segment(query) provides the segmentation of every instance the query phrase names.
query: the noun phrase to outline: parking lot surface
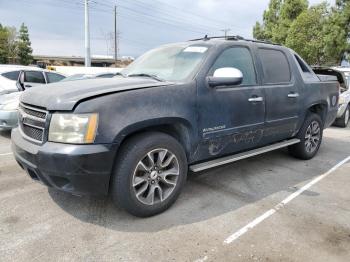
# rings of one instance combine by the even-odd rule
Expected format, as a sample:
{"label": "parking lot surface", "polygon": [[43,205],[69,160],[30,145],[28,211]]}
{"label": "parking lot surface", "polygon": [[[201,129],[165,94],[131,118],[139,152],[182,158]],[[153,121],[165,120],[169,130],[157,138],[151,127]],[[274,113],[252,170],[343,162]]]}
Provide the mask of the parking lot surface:
{"label": "parking lot surface", "polygon": [[168,211],[155,217],[144,219],[135,218],[114,207],[109,199],[102,199],[73,196],[47,188],[31,180],[19,167],[10,153],[10,133],[0,132],[0,261],[201,261],[350,261],[350,161],[343,163],[308,189],[304,190],[289,202],[229,243],[224,243],[228,238],[293,194],[318,177],[331,169],[350,155],[350,129],[331,128],[325,131],[324,140],[319,153],[312,161],[300,161],[289,156],[286,150],[276,151],[197,174],[191,174],[184,190],[176,204]]}

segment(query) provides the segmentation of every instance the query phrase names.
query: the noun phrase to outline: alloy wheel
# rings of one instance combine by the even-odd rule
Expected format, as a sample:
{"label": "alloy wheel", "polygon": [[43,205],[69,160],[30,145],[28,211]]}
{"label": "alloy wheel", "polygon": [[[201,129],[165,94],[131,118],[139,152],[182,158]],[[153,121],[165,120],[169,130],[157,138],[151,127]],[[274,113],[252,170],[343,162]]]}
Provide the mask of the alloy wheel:
{"label": "alloy wheel", "polygon": [[147,153],[138,163],[133,174],[132,184],[136,198],[142,203],[148,205],[153,205],[164,201],[171,195],[177,184],[180,171],[178,158],[173,153],[166,149],[156,149]]}
{"label": "alloy wheel", "polygon": [[319,123],[316,121],[312,121],[310,125],[308,126],[305,137],[305,146],[306,150],[308,153],[312,153],[317,149],[321,139],[321,129]]}

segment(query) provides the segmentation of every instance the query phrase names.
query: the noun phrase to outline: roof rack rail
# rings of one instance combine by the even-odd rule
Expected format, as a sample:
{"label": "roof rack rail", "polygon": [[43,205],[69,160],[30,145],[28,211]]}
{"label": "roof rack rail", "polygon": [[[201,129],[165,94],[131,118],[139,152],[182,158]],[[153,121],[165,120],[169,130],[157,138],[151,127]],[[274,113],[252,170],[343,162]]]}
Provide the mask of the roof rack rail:
{"label": "roof rack rail", "polygon": [[234,36],[235,35],[229,36],[218,36],[208,37],[206,34],[204,38],[192,39],[188,41],[198,41],[202,40],[204,41],[208,41],[212,39],[222,39],[234,41],[237,41],[241,40],[246,41],[257,43],[267,44],[276,45],[280,45],[280,44],[272,42],[267,40],[263,40],[247,39],[243,37],[238,35]]}

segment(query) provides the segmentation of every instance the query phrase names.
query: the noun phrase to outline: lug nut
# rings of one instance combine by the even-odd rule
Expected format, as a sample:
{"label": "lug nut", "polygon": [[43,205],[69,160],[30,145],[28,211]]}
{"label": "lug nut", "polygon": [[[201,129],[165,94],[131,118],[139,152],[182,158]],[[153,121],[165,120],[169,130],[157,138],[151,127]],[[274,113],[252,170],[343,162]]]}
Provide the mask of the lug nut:
{"label": "lug nut", "polygon": [[151,184],[154,184],[155,182],[156,181],[152,180]]}
{"label": "lug nut", "polygon": [[160,177],[158,175],[157,180],[160,180]]}

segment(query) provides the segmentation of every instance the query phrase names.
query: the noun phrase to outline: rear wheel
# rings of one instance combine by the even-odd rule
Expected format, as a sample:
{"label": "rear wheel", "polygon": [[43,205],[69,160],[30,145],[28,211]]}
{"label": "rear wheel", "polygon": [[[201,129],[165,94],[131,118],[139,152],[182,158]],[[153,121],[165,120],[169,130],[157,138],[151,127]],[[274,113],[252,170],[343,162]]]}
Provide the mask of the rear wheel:
{"label": "rear wheel", "polygon": [[348,105],[345,111],[341,117],[340,118],[336,120],[335,125],[339,126],[340,127],[344,127],[344,128],[348,126],[350,118],[350,106]]}
{"label": "rear wheel", "polygon": [[319,115],[312,113],[307,116],[307,117],[304,123],[297,136],[301,141],[300,143],[290,146],[289,149],[290,154],[297,158],[301,159],[306,160],[312,159],[317,153],[321,144],[323,135],[323,123]]}
{"label": "rear wheel", "polygon": [[118,158],[112,183],[112,197],[114,202],[127,211],[135,216],[144,217],[155,215],[164,211],[170,207],[176,200],[181,190],[185,183],[187,175],[187,162],[185,153],[182,147],[177,140],[172,137],[165,134],[152,132],[139,135],[127,141],[122,148]]}

